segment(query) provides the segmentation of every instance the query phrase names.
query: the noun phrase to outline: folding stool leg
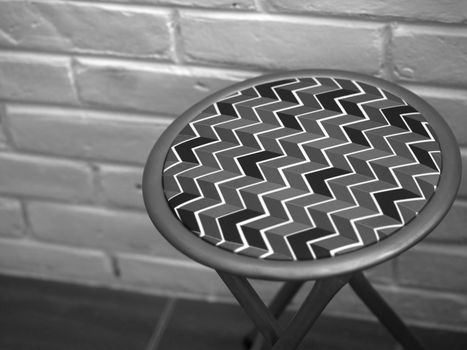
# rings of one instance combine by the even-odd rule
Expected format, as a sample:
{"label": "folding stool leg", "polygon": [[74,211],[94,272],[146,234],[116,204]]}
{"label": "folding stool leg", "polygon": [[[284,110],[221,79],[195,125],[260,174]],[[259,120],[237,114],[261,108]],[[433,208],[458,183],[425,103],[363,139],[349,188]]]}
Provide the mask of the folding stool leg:
{"label": "folding stool leg", "polygon": [[263,335],[266,341],[268,346],[272,345],[272,350],[293,350],[297,348],[305,335],[317,319],[329,302],[334,296],[350,279],[352,275],[344,275],[315,281],[312,289],[301,307],[297,312],[288,326],[284,331],[277,320],[258,295],[246,278],[220,271],[217,271],[221,278]]}
{"label": "folding stool leg", "polygon": [[297,348],[306,334],[321,314],[324,309],[341,288],[346,285],[351,277],[351,275],[343,275],[341,276],[318,280],[314,284],[312,289],[300,308],[284,332],[280,334],[279,338],[272,348],[272,350],[293,350]]}
{"label": "folding stool leg", "polygon": [[415,336],[408,328],[401,319],[374,288],[366,278],[362,272],[358,272],[352,278],[349,283],[352,288],[360,298],[401,345],[408,350],[423,350],[423,347],[419,341]]}
{"label": "folding stool leg", "polygon": [[277,320],[263,302],[246,278],[221,271],[218,270],[217,272],[226,285],[230,290],[244,310],[255,324],[260,332],[262,333],[267,343],[271,345],[275,343],[282,332],[282,330]]}
{"label": "folding stool leg", "polygon": [[[274,297],[269,305],[269,309],[273,315],[277,318],[279,318],[304,283],[304,281],[290,281],[284,283]],[[262,340],[260,335],[255,328],[246,335],[244,343],[252,350],[258,350],[262,348],[261,344]]]}

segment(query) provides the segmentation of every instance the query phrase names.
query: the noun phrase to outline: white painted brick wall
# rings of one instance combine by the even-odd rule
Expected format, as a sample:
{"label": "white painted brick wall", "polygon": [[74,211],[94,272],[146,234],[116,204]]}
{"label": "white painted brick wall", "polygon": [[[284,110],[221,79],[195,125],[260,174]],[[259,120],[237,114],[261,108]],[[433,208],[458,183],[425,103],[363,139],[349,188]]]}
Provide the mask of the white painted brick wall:
{"label": "white painted brick wall", "polygon": [[182,255],[168,244],[155,230],[147,215],[140,211],[127,211],[94,206],[68,205],[60,203],[28,202],[27,208],[33,238],[41,241],[86,248],[94,248],[110,252],[128,252],[158,256],[176,257],[183,259]]}
{"label": "white painted brick wall", "polygon": [[236,66],[241,65],[258,67],[266,69],[298,69],[312,66],[316,68],[343,68],[377,75],[383,63],[384,24],[378,23],[343,20],[286,16],[272,17],[274,16],[252,14],[239,16],[235,13],[207,14],[197,12],[181,11],[180,22],[185,61]]}
{"label": "white painted brick wall", "polygon": [[465,229],[467,226],[467,201],[463,199],[454,202],[453,205],[443,221],[439,224],[427,238],[428,241],[433,241],[439,243],[449,243],[461,246],[467,244],[467,236],[465,233]]}
{"label": "white painted brick wall", "polygon": [[72,78],[71,66],[71,62],[70,58],[64,57],[57,57],[41,54],[31,54],[19,53],[12,51],[0,51],[0,98],[9,101],[35,102],[54,103],[61,103],[65,104],[76,105],[78,100]]}
{"label": "white painted brick wall", "polygon": [[190,67],[157,63],[114,61],[99,59],[80,58],[75,65],[75,74],[77,87],[82,101],[89,106],[121,109],[175,115],[182,112],[197,101],[213,92],[252,75],[251,73],[225,71],[200,67]]}
{"label": "white painted brick wall", "polygon": [[0,237],[20,237],[24,235],[26,227],[25,221],[22,208],[20,201],[16,200],[17,199],[0,198]]}
{"label": "white painted brick wall", "polygon": [[440,84],[444,85],[463,86],[467,85],[467,78],[465,74],[467,70],[467,27],[463,26],[444,26],[401,24],[396,24],[393,29],[393,34],[392,45],[390,45],[390,54],[393,56],[395,72],[399,79],[405,81],[414,81],[426,83]]}
{"label": "white painted brick wall", "polygon": [[114,278],[114,272],[110,260],[104,253],[94,250],[85,250],[47,244],[44,244],[30,240],[22,240],[0,239],[0,268],[6,273],[43,277],[54,279],[58,279],[96,283],[110,283]]}
{"label": "white painted brick wall", "polygon": [[[6,135],[4,129],[3,124],[5,123],[0,122],[0,150],[5,150],[9,148],[9,143]],[[0,105],[0,121],[4,120],[5,118],[5,106],[1,104]]]}
{"label": "white painted brick wall", "polygon": [[363,0],[355,1],[350,4],[345,0],[289,0],[285,1],[279,0],[272,0],[263,2],[271,11],[275,11],[299,13],[307,13],[319,15],[360,16],[368,16],[372,18],[378,18],[382,17],[396,20],[399,19],[446,22],[450,23],[463,22],[467,19],[467,2],[456,0],[413,0],[409,1],[401,0]]}
{"label": "white painted brick wall", "polygon": [[465,148],[461,148],[462,166],[463,171],[462,172],[462,178],[458,194],[459,197],[466,198],[467,196],[467,149]]}
{"label": "white painted brick wall", "polygon": [[143,168],[117,165],[99,165],[99,173],[98,171],[101,193],[102,198],[110,205],[120,207],[134,208],[144,210],[144,205],[142,195],[142,180]]}
{"label": "white painted brick wall", "polygon": [[[137,0],[138,3],[152,5],[156,5],[174,7],[184,7],[207,8],[219,9],[232,10],[254,10],[256,6],[255,5],[255,0],[238,0],[234,1],[228,0]],[[117,0],[114,2],[123,3],[132,3],[133,0]]]}
{"label": "white painted brick wall", "polygon": [[0,153],[0,193],[10,195],[24,197],[40,197],[56,199],[60,199],[73,202],[76,201],[88,201],[92,200],[94,193],[93,175],[91,169],[87,164],[68,160],[60,159],[16,153]]}
{"label": "white painted brick wall", "polygon": [[43,108],[35,106],[16,106],[12,105],[7,108],[6,118],[13,144],[19,150],[31,152],[37,152],[64,157],[93,159],[104,161],[144,164],[150,149],[154,142],[173,119],[141,117],[137,115],[124,115],[72,109],[56,108]]}
{"label": "white painted brick wall", "polygon": [[423,287],[436,290],[463,293],[467,292],[467,274],[462,272],[467,264],[467,253],[464,248],[459,246],[453,247],[442,245],[438,246],[425,244],[422,243],[405,254],[400,255],[397,259],[397,264],[398,274],[397,279],[401,285]]}
{"label": "white painted brick wall", "polygon": [[60,51],[83,53],[102,53],[112,55],[159,58],[169,58],[171,54],[170,33],[170,10],[162,9],[141,9],[117,5],[88,4],[76,2],[6,1],[2,3],[2,12],[0,12],[0,44],[6,47],[48,51]]}
{"label": "white painted brick wall", "polygon": [[[467,2],[462,0],[359,0],[351,2],[340,0],[100,0],[95,2],[76,0],[0,0],[0,272],[150,291],[156,293],[215,299],[229,298],[227,291],[213,272],[191,261],[169,245],[151,224],[144,210],[141,194],[141,178],[144,162],[154,142],[169,123],[189,106],[222,87],[270,71],[301,68],[335,68],[371,74],[399,83],[423,97],[441,113],[452,128],[460,146],[465,170],[458,199],[445,219],[418,249],[368,272],[370,277],[402,314],[413,322],[455,329],[467,329],[467,301],[463,267],[466,262],[467,168]],[[347,290],[330,305],[328,313],[368,317],[364,308]],[[255,285],[268,297],[277,285],[258,281]]]}

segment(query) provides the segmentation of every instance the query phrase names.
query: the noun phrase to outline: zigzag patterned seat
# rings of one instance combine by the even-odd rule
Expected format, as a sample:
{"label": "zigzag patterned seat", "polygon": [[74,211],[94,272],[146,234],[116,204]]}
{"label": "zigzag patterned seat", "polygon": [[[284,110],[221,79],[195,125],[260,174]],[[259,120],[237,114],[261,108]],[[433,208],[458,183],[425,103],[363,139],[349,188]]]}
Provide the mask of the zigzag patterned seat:
{"label": "zigzag patterned seat", "polygon": [[[154,147],[147,161],[143,178],[143,193],[147,210],[155,226],[177,248],[190,257],[215,269],[261,332],[267,344],[275,350],[294,350],[332,297],[347,283],[406,349],[423,349],[420,343],[366,279],[361,271],[396,256],[425,237],[444,216],[454,200],[460,180],[460,155],[453,134],[438,113],[418,96],[392,83],[362,75],[339,71],[307,70],[270,75],[249,80],[229,87],[196,104],[178,118],[163,134]],[[276,320],[306,280],[316,281],[299,311],[285,330]],[[245,277],[286,281],[267,309]],[[246,337],[255,349],[260,349],[260,337]]]}
{"label": "zigzag patterned seat", "polygon": [[381,241],[413,219],[431,197],[439,180],[441,165],[440,149],[434,133],[422,114],[402,98],[380,88],[360,81],[326,76],[303,76],[254,85],[227,95],[210,104],[191,120],[175,139],[165,161],[163,187],[170,206],[179,219],[194,233],[206,241],[235,253],[266,259],[300,260],[325,258],[347,253]]}

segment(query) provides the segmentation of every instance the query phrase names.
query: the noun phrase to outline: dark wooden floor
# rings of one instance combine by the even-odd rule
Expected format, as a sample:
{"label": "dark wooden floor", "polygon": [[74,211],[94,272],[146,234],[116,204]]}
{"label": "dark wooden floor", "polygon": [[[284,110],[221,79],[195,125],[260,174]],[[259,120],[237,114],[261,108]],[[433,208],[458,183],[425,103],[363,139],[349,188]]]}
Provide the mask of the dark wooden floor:
{"label": "dark wooden floor", "polygon": [[[155,349],[160,350],[220,350],[243,350],[242,337],[252,325],[239,307],[233,305],[156,297],[120,291],[27,279],[0,276],[0,350],[104,349],[121,350]],[[328,350],[400,349],[382,327],[377,323],[330,317],[321,317],[300,348]],[[467,350],[467,334],[446,332],[417,328],[414,330],[430,350],[438,349]]]}

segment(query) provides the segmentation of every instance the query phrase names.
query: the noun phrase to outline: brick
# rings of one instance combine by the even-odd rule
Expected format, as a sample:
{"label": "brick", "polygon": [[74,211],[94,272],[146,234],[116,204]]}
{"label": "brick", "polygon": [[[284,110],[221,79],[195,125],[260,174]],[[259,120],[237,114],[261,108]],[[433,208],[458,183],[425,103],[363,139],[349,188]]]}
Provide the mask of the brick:
{"label": "brick", "polygon": [[14,240],[0,239],[0,271],[5,272],[23,275],[30,275],[46,277],[52,279],[64,279],[74,281],[93,281],[103,283],[107,283],[113,279],[113,273],[109,259],[101,252],[90,250],[81,250],[49,245],[31,241],[23,240]]}
{"label": "brick", "polygon": [[394,275],[394,265],[392,260],[388,261],[380,264],[365,271],[366,276],[370,281],[382,284],[389,284],[394,283],[395,278]]}
{"label": "brick", "polygon": [[4,127],[5,121],[6,112],[5,110],[6,108],[4,104],[0,104],[0,150],[5,150],[9,148],[9,143],[6,135],[4,130],[5,126]]}
{"label": "brick", "polygon": [[[325,314],[343,316],[352,315],[352,317],[357,317],[369,319],[376,319],[369,311],[360,299],[356,295],[348,284],[341,289],[328,305],[324,311]],[[381,289],[379,285],[373,285],[379,290]]]}
{"label": "brick", "polygon": [[[185,297],[227,301],[234,302],[235,299],[214,270],[192,261],[182,261],[171,259],[130,254],[117,254],[117,260],[121,275],[123,285],[138,289],[145,289],[159,294]],[[257,280],[250,280],[252,285],[264,301],[268,302],[277,291],[282,283],[276,282]]]}
{"label": "brick", "polygon": [[348,1],[342,0],[315,0],[311,1],[295,0],[284,1],[278,0],[274,0],[264,3],[271,4],[270,9],[283,12],[303,13],[306,12],[313,14],[332,14],[358,16],[364,15],[369,16],[378,16],[414,19],[447,22],[464,22],[467,18],[467,3],[456,0],[447,0],[443,1],[431,0],[415,0],[411,1],[397,0],[360,0],[349,5]]}
{"label": "brick", "polygon": [[465,230],[467,226],[467,201],[463,200],[456,200],[446,216],[427,238],[428,241],[449,243],[454,244],[467,244],[467,234]]}
{"label": "brick", "polygon": [[398,281],[403,285],[449,291],[454,291],[463,292],[467,291],[467,275],[465,272],[465,266],[467,266],[467,255],[463,247],[453,246],[420,245],[415,248],[401,255],[397,260]]}
{"label": "brick", "polygon": [[66,58],[37,55],[0,52],[0,99],[6,99],[18,101],[46,102],[76,104],[78,100],[72,83],[71,74],[70,59]]}
{"label": "brick", "polygon": [[142,194],[142,178],[143,170],[142,168],[108,165],[99,165],[99,175],[102,194],[107,203],[117,206],[144,209],[144,206]]}
{"label": "brick", "polygon": [[405,84],[405,87],[411,90],[422,98],[436,109],[449,125],[460,145],[467,145],[467,129],[465,128],[466,118],[465,112],[467,108],[467,90],[442,88],[438,88],[409,84]]}
{"label": "brick", "polygon": [[[364,307],[362,308],[361,302],[350,289],[350,287],[346,286],[339,293],[341,299],[345,299],[346,303],[344,310],[339,310],[342,300],[334,304],[333,300],[326,310],[331,314],[339,314],[339,312],[349,312],[349,310],[357,310],[355,312],[360,315],[361,314],[367,317],[371,317]],[[374,284],[375,282],[377,286],[385,285],[393,285],[395,282],[394,270],[393,266],[394,266],[393,260],[391,260],[365,270],[364,275]],[[311,289],[314,282],[307,282],[298,293],[292,305],[293,308],[298,309],[302,304]]]}
{"label": "brick", "polygon": [[437,293],[416,289],[388,288],[382,291],[383,295],[399,314],[403,318],[410,324],[443,329],[463,332],[467,331],[467,300],[464,295],[459,295],[447,293]]}
{"label": "brick", "polygon": [[462,168],[462,177],[461,182],[458,193],[458,196],[465,198],[467,198],[467,149],[465,148],[461,148]]}
{"label": "brick", "polygon": [[76,78],[82,100],[92,106],[103,106],[122,109],[165,113],[171,115],[179,114],[196,102],[210,94],[237,81],[253,76],[253,73],[233,72],[214,69],[188,67],[165,65],[107,61],[95,59],[79,59],[76,68]]}
{"label": "brick", "polygon": [[31,225],[34,237],[43,241],[80,247],[105,250],[111,252],[121,251],[160,256],[183,258],[157,231],[146,214],[141,212],[114,210],[100,207],[69,205],[41,202],[29,202],[27,206]]}
{"label": "brick", "polygon": [[0,192],[5,193],[23,196],[41,197],[61,199],[69,201],[77,201],[88,200],[93,197],[93,188],[92,173],[88,166],[84,164],[72,161],[10,153],[0,153]]}
{"label": "brick", "polygon": [[20,237],[24,234],[26,227],[22,210],[20,202],[17,200],[5,198],[0,198],[0,236],[9,237]]}
{"label": "brick", "polygon": [[[467,331],[467,298],[463,295],[427,291],[419,289],[413,289],[394,286],[376,286],[377,289],[388,303],[409,325],[417,325],[427,327],[457,331]],[[327,307],[324,312],[331,315],[344,316],[355,318],[375,319],[363,303],[347,285],[340,291]]]}
{"label": "brick", "polygon": [[234,65],[242,65],[273,69],[326,68],[337,68],[375,74],[379,73],[383,57],[383,37],[384,25],[376,23],[334,20],[318,18],[277,17],[254,14],[244,15],[240,18],[233,14],[200,14],[196,12],[182,11],[180,21],[185,54],[187,61]]}
{"label": "brick", "polygon": [[392,44],[390,47],[396,74],[401,81],[414,81],[418,82],[467,87],[467,79],[464,74],[467,69],[467,28],[452,28],[411,25],[397,25],[394,30]]}
{"label": "brick", "polygon": [[0,16],[0,30],[4,35],[0,37],[0,44],[5,47],[16,47],[49,51],[62,51],[84,53],[97,53],[149,57],[169,57],[171,48],[169,26],[170,10],[154,9],[138,9],[114,5],[102,5],[71,3],[46,3],[39,1],[3,1]]}
{"label": "brick", "polygon": [[2,125],[0,123],[0,150],[5,150],[9,148],[9,146],[8,141],[3,129]]}
{"label": "brick", "polygon": [[121,280],[125,284],[151,290],[165,295],[203,298],[216,299],[221,295],[228,296],[229,292],[217,274],[212,270],[203,266],[190,261],[184,262],[176,260],[143,256],[128,254],[117,254],[117,260],[120,271]]}
{"label": "brick", "polygon": [[162,131],[166,128],[170,120],[160,120],[156,118],[144,118],[132,115],[117,115],[109,113],[104,113],[56,108],[43,108],[23,106],[10,106],[7,110],[7,116],[10,133],[17,148],[34,152],[42,152],[55,155],[144,164],[150,150]]}
{"label": "brick", "polygon": [[[212,8],[232,10],[250,10],[255,8],[254,0],[238,0],[234,1],[230,0],[137,0],[138,3],[150,4],[168,6],[196,7],[197,8]],[[118,2],[123,2],[127,3],[132,1],[130,0],[118,0]]]}

